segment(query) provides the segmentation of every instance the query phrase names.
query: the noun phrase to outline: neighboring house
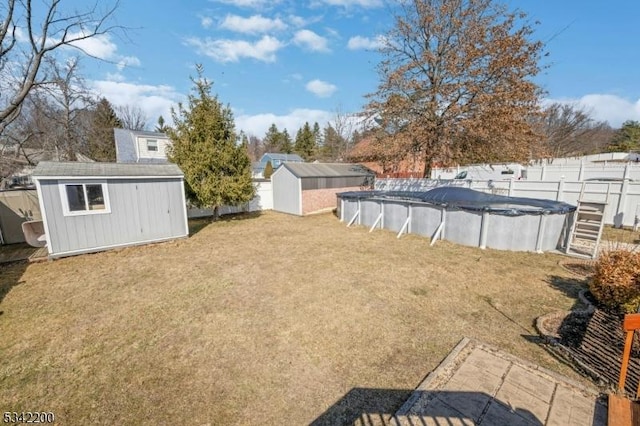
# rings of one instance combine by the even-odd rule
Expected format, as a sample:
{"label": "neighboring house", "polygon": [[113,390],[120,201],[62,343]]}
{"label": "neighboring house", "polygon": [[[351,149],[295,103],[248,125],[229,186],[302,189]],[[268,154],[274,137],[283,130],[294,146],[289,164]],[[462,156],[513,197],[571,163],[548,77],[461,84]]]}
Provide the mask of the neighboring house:
{"label": "neighboring house", "polygon": [[33,172],[46,239],[47,249],[51,258],[105,250],[112,248],[157,242],[188,236],[186,204],[182,172],[175,164],[137,164],[58,162],[40,162]]}
{"label": "neighboring house", "polygon": [[274,171],[282,164],[286,162],[291,163],[303,163],[304,161],[300,156],[296,154],[274,153],[264,153],[259,162],[253,164],[253,176],[255,177],[262,178],[263,176],[264,170],[268,162],[271,162]]}
{"label": "neighboring house", "polygon": [[114,133],[116,149],[116,161],[119,163],[154,163],[165,164],[168,162],[167,157],[167,147],[170,146],[171,142],[167,135],[159,132],[137,131],[115,128]]}
{"label": "neighboring house", "polygon": [[424,170],[424,162],[417,153],[408,153],[398,157],[394,157],[387,155],[382,155],[381,148],[376,145],[376,141],[374,136],[370,136],[363,139],[354,146],[346,156],[349,161],[360,163],[375,171],[378,177],[403,178],[418,178],[423,176]]}
{"label": "neighboring house", "polygon": [[286,162],[274,172],[271,178],[273,194],[273,210],[296,215],[303,215],[330,210],[337,207],[337,199],[336,194],[340,192],[355,191],[365,188],[372,189],[375,181],[375,172],[359,164],[337,163],[292,163]]}

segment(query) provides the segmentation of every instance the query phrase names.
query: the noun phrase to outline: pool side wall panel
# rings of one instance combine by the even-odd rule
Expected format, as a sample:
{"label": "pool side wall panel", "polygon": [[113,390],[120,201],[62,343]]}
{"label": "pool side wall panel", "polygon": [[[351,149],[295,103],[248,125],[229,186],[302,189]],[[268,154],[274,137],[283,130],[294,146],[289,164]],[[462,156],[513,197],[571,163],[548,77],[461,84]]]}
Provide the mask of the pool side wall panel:
{"label": "pool side wall panel", "polygon": [[399,232],[403,226],[407,218],[408,214],[408,203],[404,202],[400,202],[392,200],[384,200],[384,228],[395,232]]}
{"label": "pool side wall panel", "polygon": [[441,209],[431,206],[423,204],[414,204],[412,208],[412,217],[411,232],[426,237],[432,237],[437,229],[441,221]]}
{"label": "pool side wall panel", "polygon": [[[540,231],[540,251],[555,250],[561,246],[563,233],[569,221],[566,214],[508,216],[493,214],[485,215],[487,231],[486,248],[516,251],[536,251]],[[379,217],[382,202],[383,220],[376,225],[397,233],[401,230],[408,216],[409,210],[408,206],[411,205],[411,223],[407,232],[429,237],[434,234],[441,221],[442,209],[438,206],[423,203],[388,199],[360,199],[361,210],[360,217],[355,224],[371,227]],[[451,209],[446,211],[446,220],[444,239],[459,244],[480,248],[483,219],[483,213]],[[338,197],[338,205],[344,200],[344,210],[343,221],[348,223],[352,219],[358,208],[358,200]],[[545,224],[541,230],[541,221]]]}

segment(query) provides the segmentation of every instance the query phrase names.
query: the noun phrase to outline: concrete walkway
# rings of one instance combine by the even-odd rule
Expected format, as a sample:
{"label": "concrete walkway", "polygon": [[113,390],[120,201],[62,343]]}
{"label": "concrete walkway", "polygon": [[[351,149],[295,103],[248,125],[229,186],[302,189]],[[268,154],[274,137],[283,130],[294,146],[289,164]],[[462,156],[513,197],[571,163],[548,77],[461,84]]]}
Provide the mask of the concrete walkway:
{"label": "concrete walkway", "polygon": [[455,425],[512,425],[605,426],[607,411],[605,403],[599,398],[596,390],[585,387],[564,377],[479,342],[464,338],[446,359],[420,385],[396,414],[391,424],[406,426]]}

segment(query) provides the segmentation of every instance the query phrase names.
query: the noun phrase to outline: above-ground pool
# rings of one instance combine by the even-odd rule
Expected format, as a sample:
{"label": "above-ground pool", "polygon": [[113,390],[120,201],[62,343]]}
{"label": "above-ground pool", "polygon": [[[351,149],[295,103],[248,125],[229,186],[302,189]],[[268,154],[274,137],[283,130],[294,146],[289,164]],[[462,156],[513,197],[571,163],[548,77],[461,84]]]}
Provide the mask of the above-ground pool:
{"label": "above-ground pool", "polygon": [[411,233],[431,237],[433,241],[439,238],[465,245],[504,250],[545,252],[564,246],[567,234],[576,207],[564,202],[494,195],[460,187],[439,187],[426,192],[400,191],[361,191],[338,193],[338,214],[342,222],[367,226],[372,230],[378,228],[392,230],[400,234]]}

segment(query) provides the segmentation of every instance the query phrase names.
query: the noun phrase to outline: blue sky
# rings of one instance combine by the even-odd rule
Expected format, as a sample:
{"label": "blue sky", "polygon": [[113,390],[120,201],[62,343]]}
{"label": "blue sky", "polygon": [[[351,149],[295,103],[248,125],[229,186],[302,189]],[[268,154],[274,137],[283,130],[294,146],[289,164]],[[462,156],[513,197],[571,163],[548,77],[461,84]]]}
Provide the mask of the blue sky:
{"label": "blue sky", "polygon": [[[293,134],[305,121],[325,123],[339,112],[350,113],[359,111],[366,102],[364,95],[376,90],[378,78],[375,68],[381,58],[375,51],[376,40],[392,25],[392,2],[384,0],[199,0],[178,1],[122,0],[114,18],[116,23],[131,29],[94,40],[82,47],[109,62],[83,60],[83,73],[92,87],[116,105],[137,105],[145,111],[152,127],[160,113],[169,119],[169,107],[184,100],[192,85],[188,77],[195,75],[194,64],[201,62],[221,101],[230,104],[235,114],[237,128],[261,137],[272,122]],[[509,0],[508,5],[528,12],[532,21],[540,21],[535,36],[547,43],[545,62],[549,66],[536,80],[547,92],[546,99],[578,103],[591,110],[594,117],[618,127],[626,119],[640,120],[640,24],[640,2],[626,0],[598,1]]]}

